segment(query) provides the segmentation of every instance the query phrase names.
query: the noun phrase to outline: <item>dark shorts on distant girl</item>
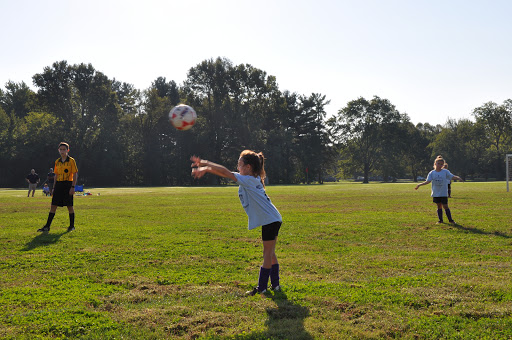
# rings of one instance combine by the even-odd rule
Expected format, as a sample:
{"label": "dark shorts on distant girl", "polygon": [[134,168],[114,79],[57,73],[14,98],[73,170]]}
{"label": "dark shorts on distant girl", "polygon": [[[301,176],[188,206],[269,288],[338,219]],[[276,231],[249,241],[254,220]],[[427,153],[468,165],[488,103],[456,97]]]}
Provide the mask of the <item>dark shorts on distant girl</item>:
{"label": "dark shorts on distant girl", "polygon": [[444,204],[448,204],[448,197],[433,197],[433,203],[439,204],[438,203]]}

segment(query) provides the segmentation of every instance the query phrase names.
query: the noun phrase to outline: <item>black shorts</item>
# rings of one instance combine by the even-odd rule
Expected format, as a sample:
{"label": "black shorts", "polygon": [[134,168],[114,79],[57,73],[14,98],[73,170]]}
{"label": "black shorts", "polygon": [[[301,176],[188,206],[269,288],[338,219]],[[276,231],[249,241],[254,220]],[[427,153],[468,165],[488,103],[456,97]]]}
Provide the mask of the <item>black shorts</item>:
{"label": "black shorts", "polygon": [[433,202],[435,203],[448,204],[448,197],[433,197]]}
{"label": "black shorts", "polygon": [[52,198],[52,205],[61,206],[59,207],[68,206],[73,206],[73,195],[68,195],[72,185],[72,181],[56,181]]}
{"label": "black shorts", "polygon": [[262,240],[265,241],[271,241],[276,239],[279,233],[279,232],[282,222],[278,221],[277,222],[273,222],[273,223],[262,226]]}

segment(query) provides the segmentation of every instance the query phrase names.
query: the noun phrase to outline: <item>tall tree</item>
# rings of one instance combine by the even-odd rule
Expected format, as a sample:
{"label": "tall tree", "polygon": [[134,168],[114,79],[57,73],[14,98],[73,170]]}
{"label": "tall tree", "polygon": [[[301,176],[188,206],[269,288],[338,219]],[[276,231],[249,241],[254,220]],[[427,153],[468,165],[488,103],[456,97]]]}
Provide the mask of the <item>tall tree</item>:
{"label": "tall tree", "polygon": [[307,169],[309,180],[316,178],[319,183],[323,183],[324,170],[328,159],[327,148],[329,142],[327,133],[324,127],[326,114],[325,107],[329,102],[324,95],[313,93],[309,97],[301,96],[301,107],[300,114],[297,118],[298,127],[296,130],[296,153],[301,161],[302,169]]}
{"label": "tall tree", "polygon": [[431,144],[436,136],[441,130],[441,126],[433,126],[427,123],[419,123],[415,126],[409,122],[406,125],[406,142],[403,146],[404,157],[403,164],[405,164],[408,171],[411,174],[413,181],[417,182],[418,176],[423,175],[425,176],[432,168],[432,162],[431,158],[432,152],[432,148]]}
{"label": "tall tree", "polygon": [[17,83],[10,81],[6,84],[6,91],[0,91],[0,105],[4,110],[8,114],[14,114],[17,118],[22,118],[29,112],[36,108],[35,93],[27,86],[25,82]]}
{"label": "tall tree", "polygon": [[[85,181],[89,180],[101,185],[108,184],[117,178],[116,174],[120,172],[123,163],[119,162],[121,149],[118,143],[119,119],[122,111],[117,101],[117,96],[112,90],[112,82],[102,73],[95,70],[91,64],[69,65],[66,61],[62,61],[45,68],[43,73],[34,75],[34,84],[39,88],[37,95],[48,111],[62,122],[54,127],[51,132],[59,136],[61,140],[67,140],[72,144],[74,153],[77,157],[80,171],[80,180]],[[82,164],[84,159],[95,159],[95,163],[89,162]],[[106,172],[95,170],[99,167],[110,170]]]}
{"label": "tall tree", "polygon": [[334,137],[338,139],[338,143],[341,143],[345,161],[342,165],[349,166],[352,171],[360,171],[363,175],[363,183],[368,183],[370,172],[376,168],[382,160],[384,150],[389,146],[389,142],[383,138],[389,126],[393,126],[401,121],[402,116],[388,100],[375,96],[369,101],[363,98],[348,102],[346,107],[339,111],[337,117],[330,121],[331,127]]}
{"label": "tall tree", "polygon": [[504,164],[503,162],[505,154],[503,149],[512,142],[512,100],[506,100],[503,105],[499,105],[493,102],[489,102],[473,110],[476,121],[484,126],[490,147],[489,151],[495,154],[495,157],[492,163],[496,170],[496,175],[498,180],[503,180],[505,173]]}
{"label": "tall tree", "polygon": [[189,70],[184,86],[187,99],[195,108],[201,112],[201,116],[204,121],[203,126],[208,128],[201,132],[198,137],[199,144],[204,146],[201,151],[213,159],[221,161],[221,155],[226,143],[228,136],[226,132],[226,115],[231,110],[229,98],[228,79],[229,69],[233,67],[231,61],[221,58],[217,58],[204,61]]}
{"label": "tall tree", "polygon": [[432,148],[431,167],[432,165],[432,158],[436,155],[442,155],[449,165],[450,170],[455,172],[465,179],[467,176],[478,172],[482,159],[483,154],[485,151],[485,135],[481,125],[478,123],[474,123],[466,119],[462,119],[458,121],[452,120],[448,120],[443,129],[436,136],[435,140],[431,144]]}

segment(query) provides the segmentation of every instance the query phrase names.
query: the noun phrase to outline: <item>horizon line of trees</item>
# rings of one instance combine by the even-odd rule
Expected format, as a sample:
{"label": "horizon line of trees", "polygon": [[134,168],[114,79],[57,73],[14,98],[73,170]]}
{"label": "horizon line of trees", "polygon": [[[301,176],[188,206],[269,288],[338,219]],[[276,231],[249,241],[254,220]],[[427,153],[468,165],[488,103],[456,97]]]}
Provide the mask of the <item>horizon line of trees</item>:
{"label": "horizon line of trees", "polygon": [[[26,84],[9,81],[0,92],[0,187],[21,187],[29,171],[34,167],[43,179],[58,157],[57,146],[62,140],[71,144],[70,155],[78,161],[79,183],[89,186],[156,186],[191,185],[197,182],[190,177],[189,157],[195,154],[235,169],[239,153],[245,149],[262,151],[267,159],[266,169],[271,184],[303,183],[309,180],[323,182],[325,178],[356,178],[362,175],[364,183],[375,177],[386,180],[424,176],[431,170],[435,155],[440,154],[446,158],[451,170],[462,177],[505,179],[505,155],[512,152],[512,99],[500,104],[489,102],[473,110],[474,122],[468,119],[448,120],[446,125],[412,124],[407,114],[400,113],[390,101],[376,96],[370,99],[358,98],[349,102],[332,117],[326,117],[325,107],[330,104],[325,95],[318,93],[304,95],[278,89],[276,78],[248,64],[235,65],[228,59],[220,58],[202,61],[188,71],[186,80],[180,85],[163,77],[157,78],[148,89],[140,90],[130,84],[109,78],[90,64],[69,64],[65,61],[55,62],[33,77],[34,91]],[[189,131],[176,131],[168,121],[168,111],[180,102],[193,106],[198,115],[196,125]],[[219,178],[208,176],[198,182],[212,184],[223,182]]]}

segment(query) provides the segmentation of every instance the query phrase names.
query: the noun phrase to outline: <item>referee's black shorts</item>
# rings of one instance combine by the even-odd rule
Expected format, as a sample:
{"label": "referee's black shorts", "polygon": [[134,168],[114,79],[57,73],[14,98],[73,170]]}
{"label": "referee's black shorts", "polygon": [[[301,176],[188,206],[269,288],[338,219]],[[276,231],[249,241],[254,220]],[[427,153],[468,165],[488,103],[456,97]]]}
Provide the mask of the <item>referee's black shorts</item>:
{"label": "referee's black shorts", "polygon": [[71,188],[73,182],[69,181],[56,181],[54,186],[54,190],[52,198],[52,204],[60,207],[67,206],[73,206],[73,195],[68,194]]}

